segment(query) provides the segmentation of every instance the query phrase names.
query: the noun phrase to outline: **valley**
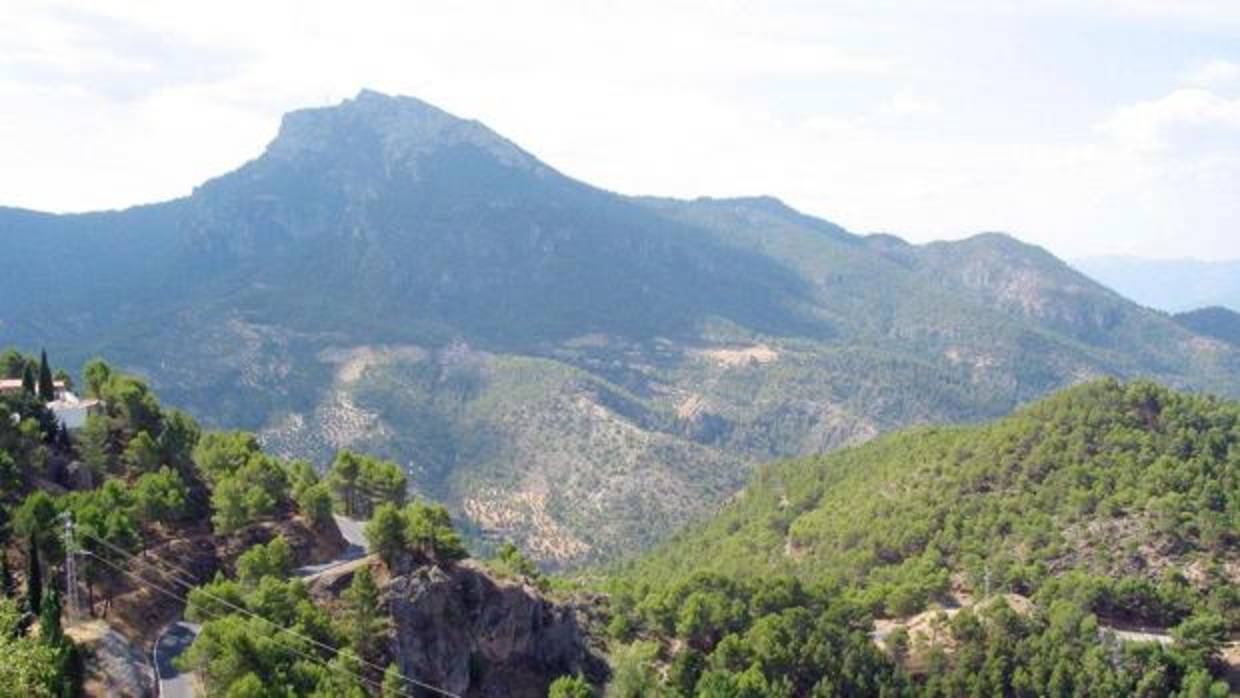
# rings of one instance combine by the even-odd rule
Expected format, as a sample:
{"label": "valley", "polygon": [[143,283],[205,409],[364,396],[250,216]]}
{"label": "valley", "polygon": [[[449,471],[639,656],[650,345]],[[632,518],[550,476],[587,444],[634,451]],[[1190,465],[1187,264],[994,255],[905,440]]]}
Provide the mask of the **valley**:
{"label": "valley", "polygon": [[1240,695],[1240,166],[1240,2],[1229,0],[994,3],[969,0],[715,2],[134,2],[0,0],[0,246],[0,698],[1223,698]]}
{"label": "valley", "polygon": [[[118,575],[93,567],[117,605],[98,641],[111,659],[89,667],[108,686],[135,682],[128,658],[181,614],[194,625],[177,650],[169,691],[247,691],[274,674],[301,691],[392,693],[412,676],[454,696],[533,695],[607,685],[610,696],[793,695],[1128,694],[1153,681],[1150,695],[1224,687],[1240,586],[1234,510],[1240,354],[1229,310],[1167,315],[1127,301],[1043,250],[998,233],[918,246],[889,235],[859,236],[767,197],[683,200],[618,196],[566,177],[486,128],[413,99],[364,92],[339,106],[291,113],[263,156],[177,200],[122,212],[59,216],[0,209],[0,226],[18,251],[54,242],[68,251],[56,264],[78,275],[51,294],[33,293],[39,260],[0,281],[11,301],[0,310],[6,340],[45,343],[74,362],[102,353],[119,364],[87,363],[81,381],[103,411],[65,437],[28,397],[13,395],[15,490],[11,503],[25,533],[58,510],[88,519],[102,505],[128,516],[90,529],[158,559],[197,540],[196,573],[152,614],[136,610],[162,569],[135,557]],[[331,514],[369,520],[362,533],[376,554],[298,581],[298,571],[330,565],[345,547]],[[9,351],[4,370],[17,377],[40,362]],[[266,637],[249,666],[236,664],[236,647]],[[139,248],[153,264],[129,265]]]}
{"label": "valley", "polygon": [[[164,398],[216,427],[255,430],[274,452],[324,465],[339,448],[364,449],[402,464],[415,491],[450,505],[478,545],[510,537],[551,568],[572,569],[643,549],[715,509],[765,460],[821,453],[905,426],[990,419],[1059,388],[1103,376],[1150,377],[1175,387],[1240,396],[1240,350],[1216,330],[1147,310],[1100,286],[1041,249],[1000,234],[916,246],[889,235],[857,235],[767,197],[683,200],[620,196],[569,178],[476,121],[460,119],[419,100],[365,91],[337,106],[291,112],[262,156],[176,200],[119,211],[59,216],[0,208],[0,226],[13,252],[33,261],[1,279],[0,335],[7,343],[44,345],[73,365],[99,354],[148,379]],[[53,272],[34,251],[48,246],[60,249]],[[47,294],[37,280],[53,273],[68,281]]]}

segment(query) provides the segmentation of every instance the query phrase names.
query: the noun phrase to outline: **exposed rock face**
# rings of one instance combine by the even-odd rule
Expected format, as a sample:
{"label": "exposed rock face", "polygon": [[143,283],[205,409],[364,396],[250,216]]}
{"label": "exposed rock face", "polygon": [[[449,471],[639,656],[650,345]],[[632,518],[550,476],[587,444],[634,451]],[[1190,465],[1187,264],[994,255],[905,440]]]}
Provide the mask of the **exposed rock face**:
{"label": "exposed rock face", "polygon": [[528,586],[496,581],[468,562],[445,570],[431,565],[392,579],[386,590],[395,628],[395,653],[403,674],[466,697],[545,697],[549,684],[560,675],[583,674],[595,682],[606,678],[606,664],[590,651],[577,607],[553,604]]}

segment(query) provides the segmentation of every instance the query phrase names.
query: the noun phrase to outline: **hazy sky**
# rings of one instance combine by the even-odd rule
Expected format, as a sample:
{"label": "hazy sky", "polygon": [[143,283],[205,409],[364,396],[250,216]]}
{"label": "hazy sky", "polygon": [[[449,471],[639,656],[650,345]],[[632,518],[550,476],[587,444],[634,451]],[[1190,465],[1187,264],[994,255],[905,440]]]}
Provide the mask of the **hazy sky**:
{"label": "hazy sky", "polygon": [[619,192],[679,196],[769,194],[859,232],[888,231],[917,241],[1003,229],[1066,256],[1101,253],[1240,258],[1240,0],[855,0],[805,2],[571,1],[471,2],[58,2],[0,0],[0,203],[62,212],[118,207],[175,197],[257,155],[275,133],[281,112],[350,98],[363,87],[420,97],[461,116],[477,118],[570,175]]}

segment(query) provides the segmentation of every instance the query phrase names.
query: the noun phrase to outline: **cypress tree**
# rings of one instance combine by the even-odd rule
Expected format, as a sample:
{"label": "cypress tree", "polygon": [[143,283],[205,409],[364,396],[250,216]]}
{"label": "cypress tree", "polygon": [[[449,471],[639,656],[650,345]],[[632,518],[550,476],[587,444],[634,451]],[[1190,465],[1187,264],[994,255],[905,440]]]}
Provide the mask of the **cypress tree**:
{"label": "cypress tree", "polygon": [[45,349],[41,353],[40,363],[38,377],[38,393],[40,398],[45,402],[50,402],[55,399],[55,391],[52,373],[49,366]]}
{"label": "cypress tree", "polygon": [[29,363],[24,366],[22,377],[22,386],[25,393],[29,395],[34,395],[36,391],[36,381],[34,373]]}
{"label": "cypress tree", "polygon": [[44,644],[54,647],[60,647],[63,643],[65,638],[61,621],[61,613],[62,609],[58,593],[53,586],[44,600],[40,612],[40,639]]}
{"label": "cypress tree", "polygon": [[30,537],[29,552],[27,561],[28,565],[27,574],[27,602],[31,613],[38,615],[41,609],[42,601],[42,581],[37,542],[33,532]]}

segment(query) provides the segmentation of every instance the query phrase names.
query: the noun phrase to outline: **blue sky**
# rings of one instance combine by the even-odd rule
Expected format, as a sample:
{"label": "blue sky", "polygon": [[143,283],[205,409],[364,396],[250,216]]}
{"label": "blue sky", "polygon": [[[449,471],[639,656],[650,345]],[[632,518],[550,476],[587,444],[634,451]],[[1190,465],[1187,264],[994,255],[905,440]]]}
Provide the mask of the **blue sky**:
{"label": "blue sky", "polygon": [[6,29],[0,42],[0,203],[62,212],[119,207],[174,197],[260,153],[288,109],[338,102],[365,87],[421,97],[459,115],[479,119],[567,173],[623,193],[679,196],[769,194],[859,232],[886,231],[919,241],[1002,229],[1065,256],[1127,254],[1157,257],[1240,258],[1240,3],[1233,0],[889,0],[797,2],[367,2],[62,3],[4,0]]}

